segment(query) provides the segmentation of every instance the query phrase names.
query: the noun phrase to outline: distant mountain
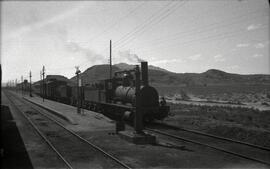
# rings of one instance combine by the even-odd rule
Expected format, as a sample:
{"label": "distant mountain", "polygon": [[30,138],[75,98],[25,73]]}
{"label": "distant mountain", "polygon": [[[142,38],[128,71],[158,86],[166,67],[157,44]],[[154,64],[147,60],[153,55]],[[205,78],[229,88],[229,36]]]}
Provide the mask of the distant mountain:
{"label": "distant mountain", "polygon": [[[174,73],[161,68],[149,65],[149,83],[155,86],[198,86],[221,85],[244,84],[270,84],[270,75],[260,75],[262,74],[254,75],[243,75],[228,73],[220,70],[212,69],[206,71],[202,73]],[[84,84],[96,82],[99,80],[106,79],[109,77],[109,65],[96,65],[91,67],[86,70],[81,74],[83,78]],[[134,65],[130,65],[125,63],[120,63],[112,66],[112,72],[122,70],[126,70],[134,68]],[[75,76],[70,79],[74,82],[76,82],[76,78]]]}
{"label": "distant mountain", "polygon": [[210,85],[212,81],[213,84],[218,83],[234,84],[235,83],[247,84],[266,83],[270,83],[270,75],[257,74],[251,75],[243,75],[228,73],[219,70],[213,69],[211,69],[201,74],[202,77],[205,82],[203,83],[210,83]]}
{"label": "distant mountain", "polygon": [[[109,78],[110,66],[106,64],[107,65],[103,64],[105,65],[95,65],[89,68],[83,72],[81,74],[82,79],[84,84],[89,84],[98,82],[100,80],[107,79]],[[112,71],[113,73],[120,70],[122,70],[113,65],[112,67]],[[76,82],[76,76],[75,76],[70,79],[70,80],[74,82]]]}

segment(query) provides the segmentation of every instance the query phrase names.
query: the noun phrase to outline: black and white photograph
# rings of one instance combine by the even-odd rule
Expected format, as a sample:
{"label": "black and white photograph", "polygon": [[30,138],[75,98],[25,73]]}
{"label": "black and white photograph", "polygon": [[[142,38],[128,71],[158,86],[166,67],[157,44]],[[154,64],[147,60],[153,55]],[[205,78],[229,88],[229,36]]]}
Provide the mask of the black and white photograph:
{"label": "black and white photograph", "polygon": [[265,169],[270,168],[270,33],[270,6],[267,0],[79,0],[1,0],[0,4],[1,122],[1,168],[6,169],[137,169],[196,169],[200,168],[227,169]]}

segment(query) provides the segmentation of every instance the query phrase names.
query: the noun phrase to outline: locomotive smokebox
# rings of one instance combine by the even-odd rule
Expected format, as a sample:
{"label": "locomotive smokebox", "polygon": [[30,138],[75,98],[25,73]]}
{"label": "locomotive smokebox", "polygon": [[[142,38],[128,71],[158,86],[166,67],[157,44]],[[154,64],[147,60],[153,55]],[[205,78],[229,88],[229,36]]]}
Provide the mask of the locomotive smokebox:
{"label": "locomotive smokebox", "polygon": [[148,62],[141,62],[141,68],[142,76],[142,80],[143,86],[148,86]]}

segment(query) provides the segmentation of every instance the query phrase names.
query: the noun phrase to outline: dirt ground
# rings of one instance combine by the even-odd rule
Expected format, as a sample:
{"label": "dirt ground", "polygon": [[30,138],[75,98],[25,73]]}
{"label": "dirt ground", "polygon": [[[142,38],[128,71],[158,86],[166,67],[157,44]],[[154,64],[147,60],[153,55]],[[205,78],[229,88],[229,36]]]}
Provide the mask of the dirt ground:
{"label": "dirt ground", "polygon": [[247,142],[267,147],[270,147],[270,111],[260,111],[256,109],[245,108],[235,107],[211,106],[194,105],[178,104],[169,104],[171,109],[171,116],[164,121],[166,122],[186,128],[197,130],[212,134]]}

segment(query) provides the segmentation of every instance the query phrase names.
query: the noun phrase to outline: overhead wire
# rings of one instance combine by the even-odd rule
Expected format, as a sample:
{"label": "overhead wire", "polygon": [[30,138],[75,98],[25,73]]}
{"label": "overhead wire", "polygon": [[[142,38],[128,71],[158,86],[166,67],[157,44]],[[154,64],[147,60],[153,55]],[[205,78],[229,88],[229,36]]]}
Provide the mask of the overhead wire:
{"label": "overhead wire", "polygon": [[[184,0],[182,4],[178,4],[174,6],[174,8],[170,10],[167,14],[161,17],[154,23],[147,28],[152,27],[155,25],[156,25],[162,21],[175,11],[177,9],[180,7],[182,7],[185,3],[185,2]],[[140,33],[141,34],[144,33],[146,29],[142,29],[142,30],[136,32],[137,34],[137,36],[130,37],[130,39],[127,39],[121,43],[123,43],[125,44],[120,45],[122,46],[117,45],[119,46],[116,45],[116,48],[120,48],[124,46],[129,43],[130,43],[138,37]],[[125,42],[126,40],[126,44]]]}
{"label": "overhead wire", "polygon": [[[175,5],[171,6],[170,5],[175,1],[171,1],[169,2],[164,6],[156,12],[154,13],[149,17],[141,24],[138,25],[133,29],[129,32],[125,34],[120,38],[114,42],[114,46],[119,45],[117,44],[128,38],[131,36],[134,36],[134,33],[143,28],[148,24],[152,23],[156,19],[161,16],[165,14],[163,13],[169,12],[167,11]],[[107,50],[108,48],[107,46],[103,51]]]}
{"label": "overhead wire", "polygon": [[127,37],[132,35],[135,32],[139,30],[144,27],[144,26],[153,22],[156,18],[160,17],[160,15],[162,15],[172,8],[175,5],[171,6],[169,5],[173,4],[173,1],[171,1],[169,2],[159,10],[153,14],[142,23],[136,26],[134,29],[123,36],[118,40],[114,42],[116,43],[113,44],[117,45],[117,43],[118,43]]}
{"label": "overhead wire", "polygon": [[[239,23],[239,19],[237,17],[237,20],[232,23],[231,24],[231,25],[226,24],[226,22],[224,25],[224,22],[216,22],[209,25],[208,25],[206,30],[212,30],[213,28],[216,29],[216,28],[212,26],[215,26],[217,24],[221,24],[219,25],[224,27],[222,28],[230,26],[234,24],[238,24]],[[117,47],[117,44],[113,46],[116,47],[113,49],[116,49],[124,46],[129,43],[137,37],[135,37],[132,39],[126,43],[125,43],[120,46],[118,45]],[[196,27],[194,30],[193,28],[193,32],[195,31],[196,32],[202,32],[201,28],[199,31],[198,30]],[[192,33],[191,31],[186,31],[184,32],[180,32],[180,36],[181,34],[182,33],[186,33],[184,34]],[[249,14],[254,14],[258,13],[259,10],[257,10],[252,12]],[[240,20],[243,16],[244,17],[248,14],[240,16]],[[173,39],[177,39],[177,37],[173,37]],[[154,41],[153,43],[149,43],[151,44],[155,44]],[[160,41],[164,42],[164,40],[162,40]]]}
{"label": "overhead wire", "polygon": [[[127,45],[126,44],[131,42],[133,40],[137,38],[138,37],[134,37],[134,38],[127,42],[121,46],[120,47]],[[114,48],[116,49],[119,48],[119,46],[117,42],[118,42],[117,40],[114,44]],[[126,42],[128,39],[129,38],[131,37],[129,37],[125,39]],[[255,11],[256,12],[259,10]],[[207,12],[208,12],[208,11],[207,10]],[[211,23],[211,25],[212,25],[212,24]],[[123,43],[123,42],[122,41],[122,43]]]}
{"label": "overhead wire", "polygon": [[144,3],[141,3],[134,8],[134,9],[129,12],[124,16],[119,19],[117,19],[117,21],[111,24],[109,24],[111,25],[107,27],[101,32],[94,37],[89,40],[92,41],[99,38],[101,36],[112,30],[113,27],[114,29],[115,25],[116,27],[118,23],[126,19],[126,18],[132,14],[133,14],[147,2],[142,2]]}
{"label": "overhead wire", "polygon": [[[176,47],[185,46],[191,43],[196,43],[204,41],[213,40],[224,39],[224,38],[228,39],[226,38],[232,38],[236,36],[234,35],[242,36],[246,34],[244,33],[248,33],[242,30],[238,30],[238,31],[223,33],[212,36],[204,37],[205,38],[194,39],[189,41],[185,41],[180,43],[177,43],[167,46],[168,47],[171,49],[172,47]],[[259,29],[265,29],[270,28],[265,25],[262,25],[266,27],[262,27]],[[141,50],[143,51],[139,51],[142,52],[146,52],[150,50]],[[168,48],[162,48],[162,50],[166,49]]]}
{"label": "overhead wire", "polygon": [[[215,30],[215,29],[228,27],[237,24],[242,23],[242,21],[249,21],[254,18],[251,17],[253,16],[248,15],[250,16],[244,15],[240,15],[242,16],[233,17],[235,18],[230,18],[230,20],[229,24],[223,21],[221,21],[213,23],[203,26],[202,25],[203,29],[198,29],[197,27],[189,28],[189,30],[187,31],[181,31],[174,34],[172,34],[168,36],[164,37],[160,37],[150,41],[147,42],[149,43],[156,42],[160,40],[162,41],[165,39],[174,39],[178,37],[180,35],[181,37],[186,34],[195,35],[192,33],[201,32],[207,30],[212,31],[210,30]],[[257,14],[261,12],[262,11],[255,11],[251,14]],[[266,15],[258,16],[261,17],[269,16],[268,14]],[[217,26],[219,27],[216,27]]]}
{"label": "overhead wire", "polygon": [[[225,24],[219,25],[223,27],[216,27],[209,29],[203,29],[203,30],[201,29],[197,31],[192,32],[194,31],[186,32],[180,37],[176,37],[171,39],[167,39],[163,40],[155,41],[148,42],[147,44],[151,44],[156,46],[154,47],[160,46],[166,44],[166,42],[172,42],[174,40],[178,40],[183,38],[183,35],[194,36],[195,34],[193,33],[198,33],[195,35],[199,35],[203,34],[202,35],[208,32],[212,32],[213,30],[222,29],[226,27],[232,26],[233,25],[242,23],[248,21],[246,20],[242,20],[242,22],[238,21],[238,22],[231,23],[226,25]],[[189,33],[191,34],[186,34]],[[241,31],[243,31],[242,29]]]}

